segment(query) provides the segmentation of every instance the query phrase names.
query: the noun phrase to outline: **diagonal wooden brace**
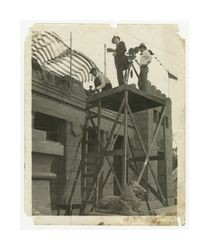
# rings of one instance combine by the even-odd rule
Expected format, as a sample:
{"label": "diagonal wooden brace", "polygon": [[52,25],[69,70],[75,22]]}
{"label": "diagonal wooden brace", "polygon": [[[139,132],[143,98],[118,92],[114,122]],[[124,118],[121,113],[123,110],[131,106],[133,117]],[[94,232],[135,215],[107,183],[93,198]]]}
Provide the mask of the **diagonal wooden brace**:
{"label": "diagonal wooden brace", "polygon": [[[153,171],[149,162],[149,154],[147,158],[147,151],[145,147],[140,133],[138,128],[134,117],[132,113],[129,105],[127,104],[128,113],[129,113],[131,119],[135,129],[137,135],[147,159],[146,160],[146,164],[144,164],[144,169],[142,173],[143,174],[139,176],[140,178],[141,179],[145,170],[148,163],[148,165],[150,170],[156,184],[160,194],[165,206],[167,205],[160,186],[156,177]],[[157,126],[160,124],[161,124],[165,111],[166,106],[162,107],[161,117],[159,121],[156,128],[155,133],[156,135],[156,131],[158,133],[157,129],[158,131],[160,127],[161,126]],[[139,184],[141,180],[140,181],[138,177],[138,182]]]}

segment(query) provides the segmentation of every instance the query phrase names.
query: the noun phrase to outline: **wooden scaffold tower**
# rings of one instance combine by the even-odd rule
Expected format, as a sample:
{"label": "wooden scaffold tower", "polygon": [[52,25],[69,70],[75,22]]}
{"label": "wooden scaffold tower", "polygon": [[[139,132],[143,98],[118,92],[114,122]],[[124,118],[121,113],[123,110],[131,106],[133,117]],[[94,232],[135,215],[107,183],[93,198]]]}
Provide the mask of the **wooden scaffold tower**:
{"label": "wooden scaffold tower", "polygon": [[[71,204],[73,193],[75,189],[76,181],[81,173],[81,189],[82,195],[81,214],[85,214],[94,210],[98,203],[105,185],[111,173],[112,173],[119,189],[121,193],[123,188],[127,183],[127,172],[129,167],[133,170],[138,177],[137,180],[138,184],[141,184],[151,191],[157,199],[165,206],[167,206],[167,200],[164,196],[155,173],[152,168],[150,160],[150,155],[160,130],[161,124],[165,126],[164,122],[163,122],[166,109],[166,99],[151,95],[144,92],[131,85],[124,84],[124,85],[91,96],[87,98],[86,117],[86,121],[82,143],[82,157],[74,184],[70,194],[69,204]],[[148,148],[146,148],[136,122],[134,115],[134,113],[154,108],[161,107],[160,117],[157,123],[152,141]],[[101,127],[102,109],[105,109],[117,112],[116,117],[105,143],[102,142],[101,137]],[[144,161],[141,169],[139,168],[137,163],[138,159],[134,154],[134,150],[128,133],[128,121],[131,121],[137,137],[142,147],[144,154]],[[115,156],[122,156],[122,186],[120,183],[116,174],[111,157]],[[96,142],[97,148],[96,152],[88,152],[89,137],[88,136],[89,128],[92,128],[96,134]],[[123,126],[123,148],[119,150],[113,150],[121,126]],[[157,190],[148,182],[144,175],[147,168],[148,168],[156,184]],[[109,169],[101,184],[101,177],[104,172],[105,162],[108,163]],[[88,171],[88,166],[94,163],[96,172],[92,173]],[[93,163],[88,161],[89,155],[95,159]],[[147,199],[146,201],[148,210],[151,209]],[[127,155],[131,151],[131,157]],[[69,210],[66,214],[70,214]],[[156,155],[155,160],[158,160]],[[88,182],[91,178],[91,183]]]}

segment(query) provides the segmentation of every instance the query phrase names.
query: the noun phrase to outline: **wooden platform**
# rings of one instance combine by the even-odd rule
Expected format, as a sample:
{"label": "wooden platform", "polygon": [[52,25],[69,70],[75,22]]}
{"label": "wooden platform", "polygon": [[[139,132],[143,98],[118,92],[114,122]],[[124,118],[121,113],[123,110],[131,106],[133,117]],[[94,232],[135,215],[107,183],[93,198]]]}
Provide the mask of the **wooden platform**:
{"label": "wooden platform", "polygon": [[132,112],[137,112],[157,107],[166,105],[166,99],[164,98],[160,98],[156,96],[149,94],[145,93],[145,92],[138,89],[136,89],[135,85],[121,85],[123,86],[116,87],[112,89],[107,90],[98,94],[93,95],[88,97],[87,99],[87,103],[97,106],[98,100],[101,100],[101,106],[104,108],[114,111],[118,111],[122,101],[124,97],[124,94],[127,89],[128,93],[128,102],[130,106]]}

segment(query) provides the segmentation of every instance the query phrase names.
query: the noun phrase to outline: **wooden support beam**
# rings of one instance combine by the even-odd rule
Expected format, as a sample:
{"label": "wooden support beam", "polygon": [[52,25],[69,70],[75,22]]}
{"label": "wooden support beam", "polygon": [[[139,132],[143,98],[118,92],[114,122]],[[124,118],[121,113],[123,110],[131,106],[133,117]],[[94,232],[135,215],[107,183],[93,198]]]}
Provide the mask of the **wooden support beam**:
{"label": "wooden support beam", "polygon": [[[98,100],[98,115],[97,132],[97,140],[98,138],[97,145],[97,152],[99,153],[98,162],[97,160],[98,165],[97,172],[98,173],[100,169],[100,167],[102,164],[102,159],[100,153],[101,155],[101,129],[100,131],[101,123],[101,100],[102,99]],[[97,185],[96,194],[96,204],[98,204],[99,198],[99,186],[100,178],[95,179],[97,180],[97,184],[95,185]]]}
{"label": "wooden support beam", "polygon": [[[140,156],[142,157],[129,158],[130,161],[133,162],[137,161],[140,162],[144,162],[146,157],[144,156]],[[164,157],[160,156],[150,156],[149,159],[149,161],[153,161],[164,160]]]}
{"label": "wooden support beam", "polygon": [[156,198],[160,201],[163,206],[165,206],[165,203],[161,196],[144,178],[142,178],[142,182],[141,180],[142,185],[147,185],[148,188]]}
{"label": "wooden support beam", "polygon": [[126,186],[127,178],[127,158],[128,148],[127,150],[128,142],[128,124],[128,115],[127,110],[128,96],[128,92],[129,91],[125,90],[125,96],[124,113],[124,129],[123,146],[123,156],[122,173],[122,187],[124,187]]}
{"label": "wooden support beam", "polygon": [[165,196],[167,206],[168,204],[167,186],[167,156],[166,158],[167,154],[166,139],[166,120],[164,116],[163,123],[163,133],[164,149],[164,156],[165,154],[164,161],[165,174],[166,178],[166,191]]}
{"label": "wooden support beam", "polygon": [[123,119],[119,126],[119,127],[115,135],[115,137],[112,142],[110,142],[111,147],[113,147],[119,135],[119,133],[120,129],[124,122],[124,116]]}
{"label": "wooden support beam", "polygon": [[[102,190],[106,184],[107,181],[110,175],[111,171],[111,170],[110,168],[104,180]],[[116,162],[119,158],[120,157],[116,156],[118,158],[113,162]]]}
{"label": "wooden support beam", "polygon": [[[135,157],[133,148],[129,137],[128,138],[129,148],[131,152],[132,158],[133,159],[137,158]],[[135,167],[137,170],[138,171],[139,171],[136,161],[133,160],[133,162],[135,166]],[[131,161],[131,159],[129,158],[130,163]],[[138,172],[137,175],[139,174]]]}

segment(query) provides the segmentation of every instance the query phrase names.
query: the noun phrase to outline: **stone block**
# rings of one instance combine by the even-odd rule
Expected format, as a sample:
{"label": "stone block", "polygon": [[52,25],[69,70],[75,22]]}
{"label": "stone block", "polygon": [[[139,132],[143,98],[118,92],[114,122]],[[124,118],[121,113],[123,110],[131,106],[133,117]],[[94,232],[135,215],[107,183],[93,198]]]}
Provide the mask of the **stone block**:
{"label": "stone block", "polygon": [[37,213],[40,213],[40,215],[50,215],[51,213],[51,208],[50,189],[50,182],[48,181],[42,181],[33,180],[32,183],[32,205],[34,216],[36,212]]}
{"label": "stone block", "polygon": [[32,141],[38,142],[41,141],[46,141],[46,131],[36,129],[32,129]]}
{"label": "stone block", "polygon": [[39,142],[34,140],[33,142],[32,140],[32,152],[42,153],[45,154],[58,155],[63,156],[64,154],[64,147],[61,143],[49,141],[39,141]]}
{"label": "stone block", "polygon": [[50,186],[50,180],[46,178],[44,180],[44,176],[50,176],[51,174],[51,169],[53,161],[57,158],[55,157],[57,156],[48,154],[38,153],[33,152],[32,157],[32,176],[42,176],[43,178],[42,180],[32,180],[32,206],[33,210],[40,213],[41,214],[46,215],[50,215],[51,213],[51,205]]}

